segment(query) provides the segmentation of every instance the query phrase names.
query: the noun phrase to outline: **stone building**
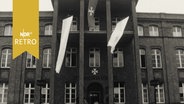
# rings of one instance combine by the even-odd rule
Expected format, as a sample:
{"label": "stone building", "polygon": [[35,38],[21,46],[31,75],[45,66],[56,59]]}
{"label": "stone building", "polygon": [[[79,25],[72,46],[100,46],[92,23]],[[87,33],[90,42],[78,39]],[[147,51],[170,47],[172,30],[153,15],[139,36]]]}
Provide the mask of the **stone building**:
{"label": "stone building", "polygon": [[[184,103],[184,38],[184,14],[146,13],[136,13],[135,7],[138,1],[134,0],[98,0],[95,12],[95,28],[92,32],[88,27],[87,15],[88,11],[88,0],[82,0],[78,1],[74,0],[53,0],[54,12],[40,12],[40,19],[39,23],[40,27],[40,58],[38,59],[26,52],[21,55],[14,60],[12,60],[12,13],[8,12],[1,12],[0,15],[0,95],[0,104],[87,104],[93,104],[97,102],[101,104],[151,104],[155,102],[155,100],[160,104],[175,104]],[[58,53],[61,33],[62,21],[63,18],[73,15],[74,17],[70,31],[64,62],[59,75],[55,71],[55,66]],[[110,52],[110,47],[107,47],[107,43],[115,27],[116,23],[129,15],[129,20],[125,29],[124,34],[118,43],[113,55]],[[151,85],[153,81],[157,82],[155,87]]]}

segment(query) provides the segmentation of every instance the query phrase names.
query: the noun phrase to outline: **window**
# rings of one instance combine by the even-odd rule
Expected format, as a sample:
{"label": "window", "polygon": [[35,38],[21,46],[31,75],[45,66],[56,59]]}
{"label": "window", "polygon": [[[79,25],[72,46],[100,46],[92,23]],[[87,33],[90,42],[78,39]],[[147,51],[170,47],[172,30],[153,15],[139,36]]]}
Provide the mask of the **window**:
{"label": "window", "polygon": [[158,27],[156,26],[149,26],[149,32],[150,36],[159,36]]}
{"label": "window", "polygon": [[92,67],[100,67],[100,50],[96,48],[92,48],[91,50],[90,48],[89,57],[89,66]]}
{"label": "window", "polygon": [[46,82],[46,86],[42,87],[41,94],[42,94],[41,99],[42,104],[49,104],[49,97],[50,91],[49,93],[50,90],[48,82],[47,84]]}
{"label": "window", "polygon": [[77,19],[78,18],[74,17],[72,23],[70,30],[73,31],[77,31],[78,27],[77,29]]}
{"label": "window", "polygon": [[145,68],[146,67],[146,63],[145,50],[143,49],[139,49],[139,53],[140,61],[140,68]]}
{"label": "window", "polygon": [[175,26],[173,28],[173,36],[176,37],[182,37],[182,32],[181,27]]}
{"label": "window", "polygon": [[179,83],[179,89],[180,99],[180,103],[184,103],[184,83]]}
{"label": "window", "polygon": [[123,50],[118,48],[119,49],[116,49],[113,55],[113,67],[123,67],[124,65],[124,59],[123,54]]}
{"label": "window", "polygon": [[164,103],[165,101],[164,89],[164,85],[162,84],[163,85],[159,85],[155,88],[156,90],[156,99],[157,103]]}
{"label": "window", "polygon": [[46,68],[50,68],[51,66],[51,49],[49,47],[48,49],[44,49],[43,52],[43,67]]}
{"label": "window", "polygon": [[66,83],[65,86],[65,104],[76,104],[76,84],[74,83]]}
{"label": "window", "polygon": [[12,50],[10,49],[4,49],[2,50],[1,61],[1,68],[10,68],[10,66],[12,58]]}
{"label": "window", "polygon": [[140,26],[139,24],[138,29],[138,36],[143,36],[144,34],[143,30],[143,26]]}
{"label": "window", "polygon": [[77,49],[75,48],[70,48],[66,50],[66,57],[65,62],[65,66],[70,67],[76,67],[77,65]]}
{"label": "window", "polygon": [[176,50],[176,55],[177,67],[180,68],[184,68],[184,50]]}
{"label": "window", "polygon": [[24,85],[24,104],[34,104],[34,91],[35,93],[34,89],[35,91],[34,84],[28,83],[27,83]]}
{"label": "window", "polygon": [[12,25],[8,24],[10,25],[6,25],[5,28],[4,32],[4,36],[12,36]]}
{"label": "window", "polygon": [[112,31],[115,29],[116,25],[121,19],[120,17],[115,17],[113,18],[112,19]]}
{"label": "window", "polygon": [[49,25],[45,25],[45,35],[52,35],[52,25],[50,23]]}
{"label": "window", "polygon": [[142,98],[143,104],[148,104],[149,103],[148,98],[148,84],[143,83],[142,86]]}
{"label": "window", "polygon": [[99,31],[100,29],[100,23],[99,18],[95,18],[95,27],[94,31]]}
{"label": "window", "polygon": [[153,49],[151,50],[152,60],[152,67],[155,68],[162,68],[162,64],[161,55],[161,51],[157,49]]}
{"label": "window", "polygon": [[36,58],[30,54],[28,53],[27,53],[26,66],[28,68],[36,68]]}
{"label": "window", "polygon": [[125,88],[124,83],[114,83],[114,104],[125,104]]}
{"label": "window", "polygon": [[7,104],[7,100],[8,90],[8,84],[6,83],[0,83],[0,104]]}
{"label": "window", "polygon": [[95,17],[95,19],[94,23],[95,21],[94,26],[90,27],[89,26],[89,31],[100,31],[100,23],[99,18]]}

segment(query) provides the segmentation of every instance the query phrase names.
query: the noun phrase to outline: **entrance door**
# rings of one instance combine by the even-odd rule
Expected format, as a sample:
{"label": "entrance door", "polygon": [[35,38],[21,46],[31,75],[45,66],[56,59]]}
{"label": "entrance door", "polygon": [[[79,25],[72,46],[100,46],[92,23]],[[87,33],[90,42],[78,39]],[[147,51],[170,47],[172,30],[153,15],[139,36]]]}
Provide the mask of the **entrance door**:
{"label": "entrance door", "polygon": [[87,91],[88,89],[88,104],[102,104],[103,102],[103,87],[98,83],[93,83],[89,85]]}
{"label": "entrance door", "polygon": [[99,104],[100,100],[100,92],[90,92],[90,96],[89,94],[90,98],[90,104],[96,104],[98,101],[98,104]]}

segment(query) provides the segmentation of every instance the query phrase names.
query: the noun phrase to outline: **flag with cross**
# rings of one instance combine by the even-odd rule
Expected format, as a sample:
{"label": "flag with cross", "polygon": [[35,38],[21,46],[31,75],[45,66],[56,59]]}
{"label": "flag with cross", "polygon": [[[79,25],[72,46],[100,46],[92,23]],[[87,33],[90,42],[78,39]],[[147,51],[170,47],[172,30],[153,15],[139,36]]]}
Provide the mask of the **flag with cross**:
{"label": "flag with cross", "polygon": [[88,9],[88,24],[89,30],[94,30],[95,28],[95,17],[94,16],[96,8],[98,1],[99,0],[89,0]]}

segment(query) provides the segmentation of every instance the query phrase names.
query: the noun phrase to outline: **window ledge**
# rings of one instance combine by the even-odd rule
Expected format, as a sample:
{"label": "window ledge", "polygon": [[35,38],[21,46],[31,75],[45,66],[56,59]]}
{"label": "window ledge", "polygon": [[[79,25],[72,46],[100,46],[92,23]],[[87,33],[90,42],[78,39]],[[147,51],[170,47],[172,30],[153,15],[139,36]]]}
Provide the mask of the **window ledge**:
{"label": "window ledge", "polygon": [[[176,69],[181,70],[183,70],[184,68],[184,67],[179,67]],[[184,102],[183,101],[183,103],[184,103]]]}
{"label": "window ledge", "polygon": [[154,69],[162,69],[162,67],[155,67],[157,68],[153,67],[151,68]]}
{"label": "window ledge", "polygon": [[0,69],[3,70],[7,70],[11,68],[9,67],[1,67]]}

